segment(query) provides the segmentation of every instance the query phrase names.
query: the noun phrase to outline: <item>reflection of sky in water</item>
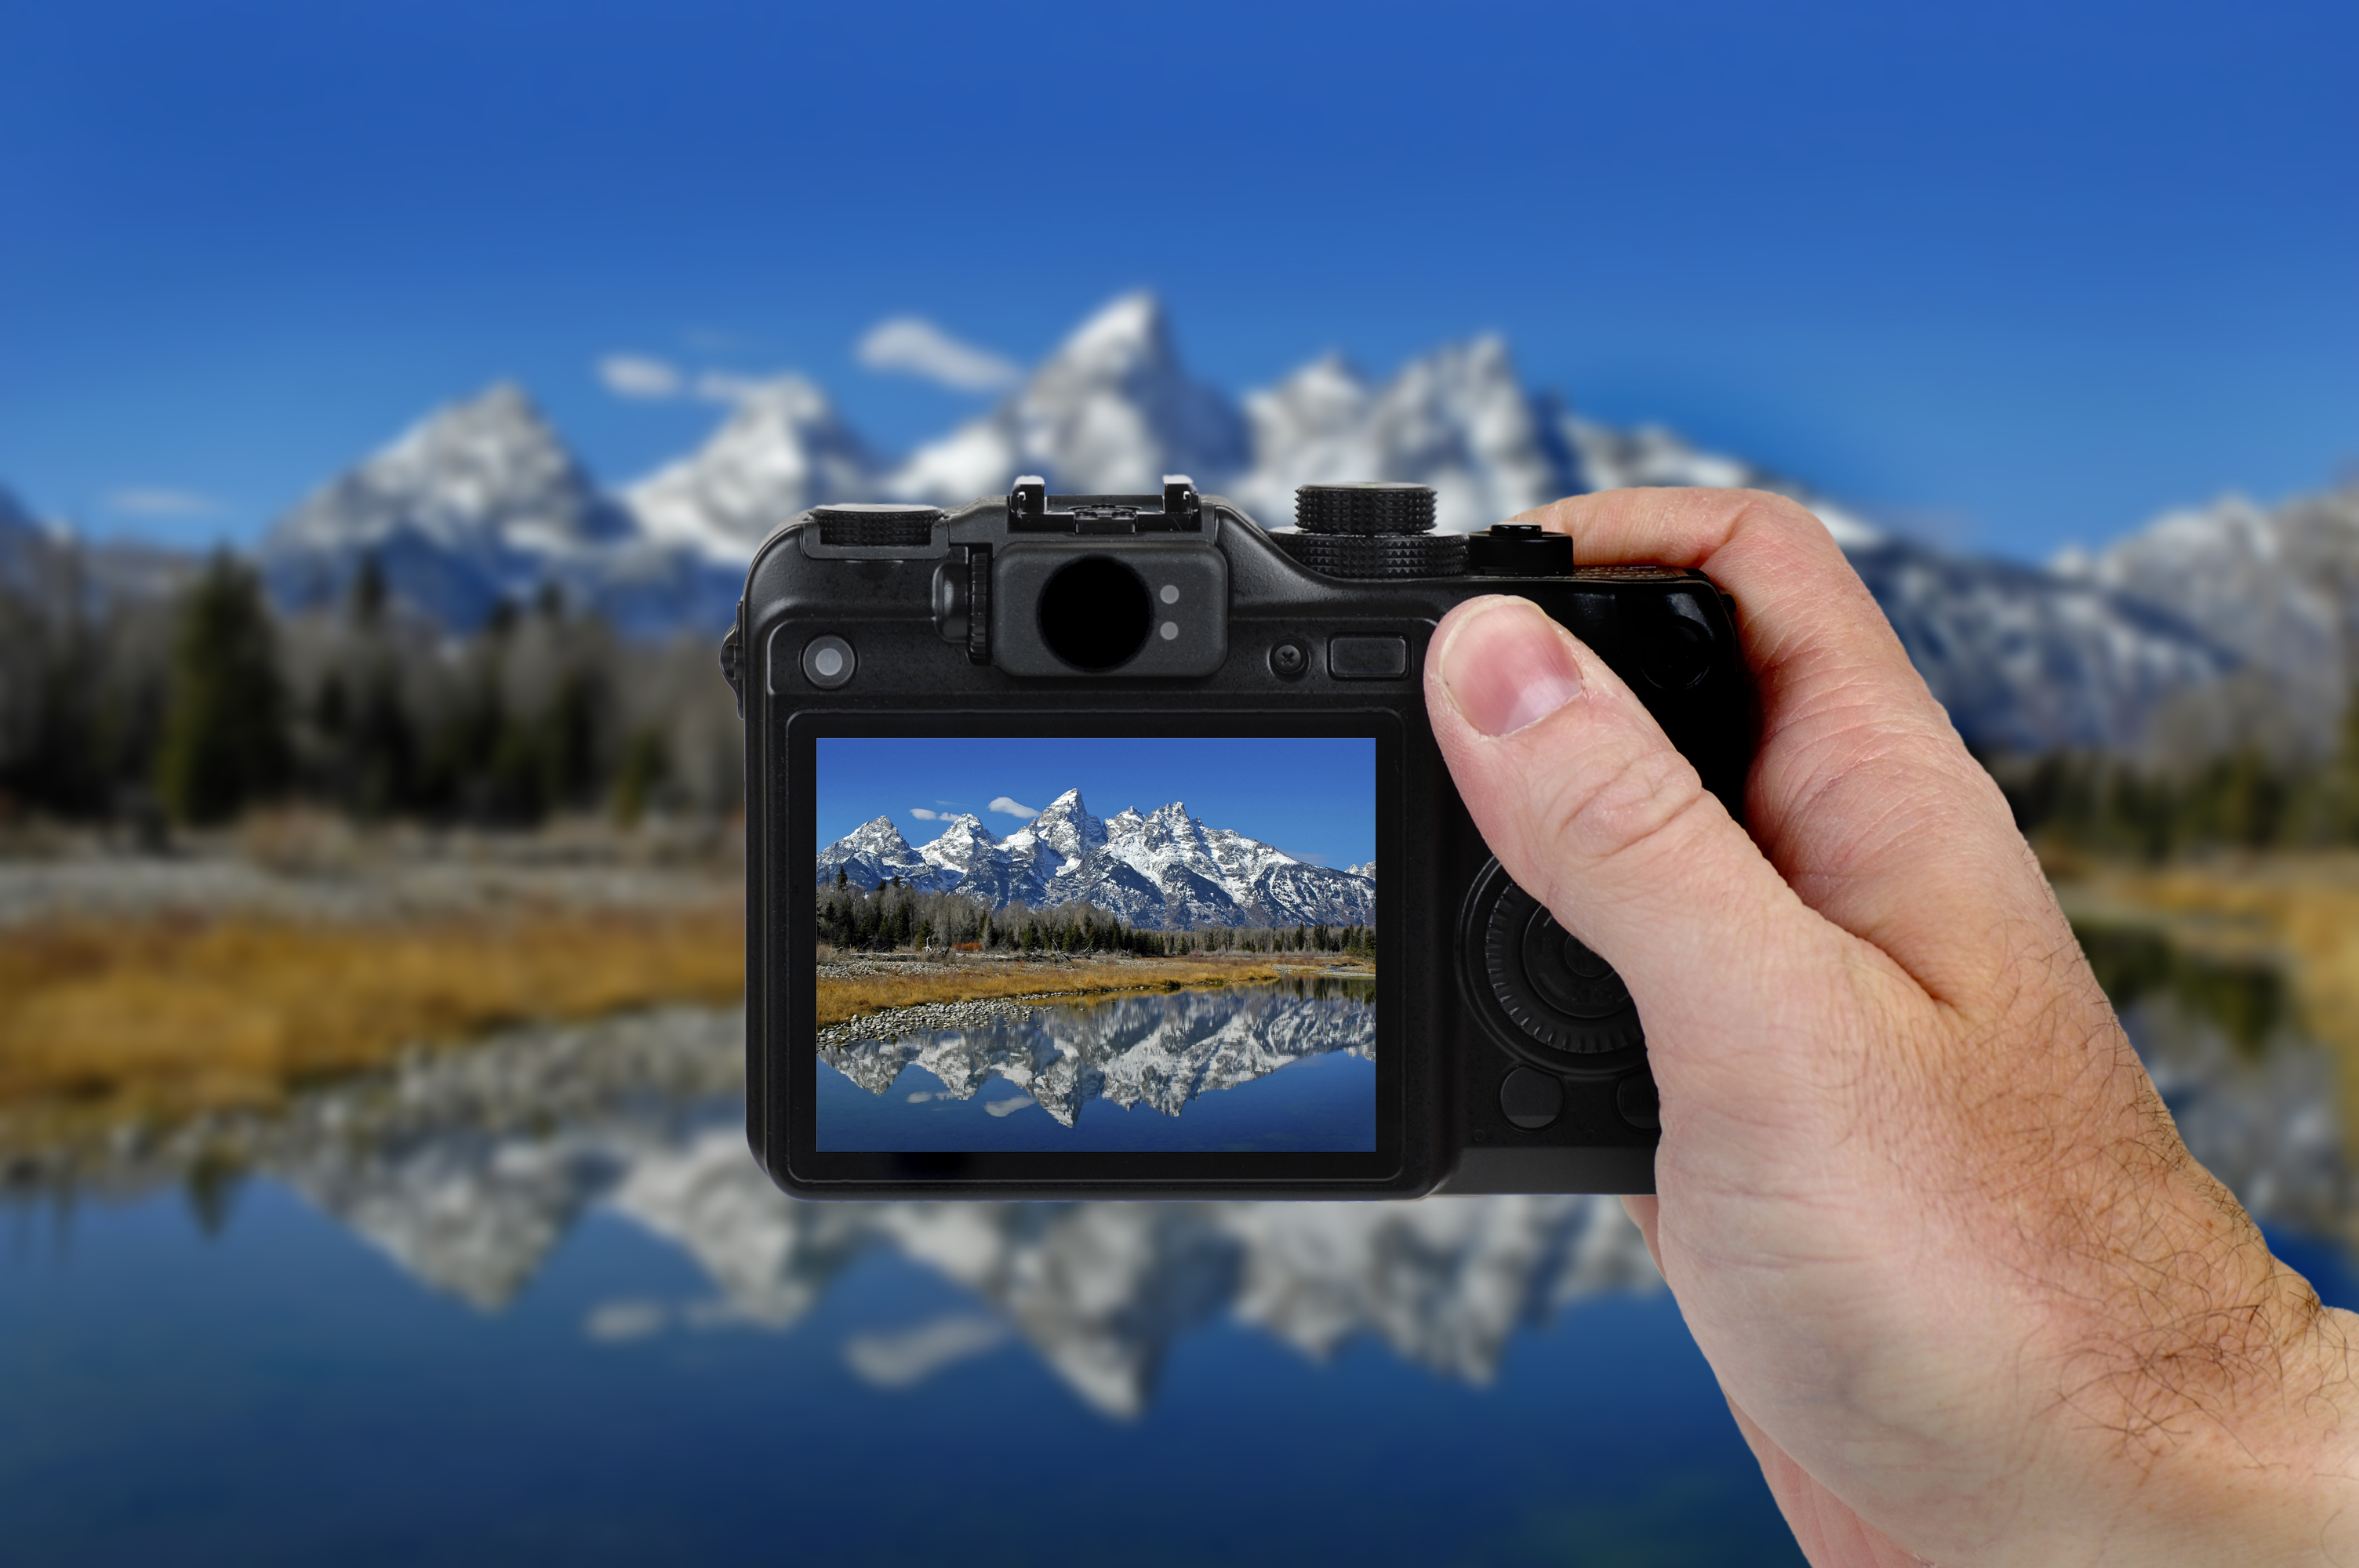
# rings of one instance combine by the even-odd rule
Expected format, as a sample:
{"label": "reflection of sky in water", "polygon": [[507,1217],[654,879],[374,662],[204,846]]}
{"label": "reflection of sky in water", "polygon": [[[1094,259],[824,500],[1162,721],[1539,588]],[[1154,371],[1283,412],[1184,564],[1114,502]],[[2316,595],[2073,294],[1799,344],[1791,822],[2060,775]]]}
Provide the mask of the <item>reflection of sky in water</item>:
{"label": "reflection of sky in water", "polygon": [[[1714,1388],[1615,1204],[1579,1198],[1479,1198],[1399,1205],[797,1205],[775,1193],[745,1154],[734,1091],[738,1020],[679,1013],[537,1035],[306,1098],[281,1122],[92,1154],[74,1184],[20,1162],[0,1285],[0,1499],[13,1560],[212,1562],[660,1560],[763,1547],[805,1558],[957,1556],[1165,1561],[1797,1562]],[[2273,1239],[2335,1301],[2359,1300],[2341,1235],[2346,1190],[2321,1054],[2280,1028],[2257,1048],[2166,984],[2136,997],[2130,1016],[2191,1141],[2273,1221]],[[227,1148],[265,1173],[223,1177]],[[209,1238],[189,1193],[226,1222]]]}

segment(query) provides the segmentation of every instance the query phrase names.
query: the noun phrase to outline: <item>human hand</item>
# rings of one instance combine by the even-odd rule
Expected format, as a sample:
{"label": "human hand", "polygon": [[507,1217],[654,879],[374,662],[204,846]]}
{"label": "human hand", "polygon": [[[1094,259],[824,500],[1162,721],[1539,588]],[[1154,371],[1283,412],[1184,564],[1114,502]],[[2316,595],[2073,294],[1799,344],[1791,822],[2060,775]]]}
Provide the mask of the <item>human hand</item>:
{"label": "human hand", "polygon": [[1493,596],[1457,607],[1434,635],[1424,676],[1433,729],[1472,815],[1509,873],[1622,975],[1640,1010],[1663,1108],[1656,1197],[1625,1199],[1805,1551],[1817,1565],[2359,1563],[2359,1408],[2353,1314],[2323,1308],[2222,1185],[2193,1162],[2114,1015],[1998,790],[1966,750],[1824,526],[1794,502],[1752,492],[1642,489],[1568,499],[1521,517],[1573,536],[1580,559],[1701,567],[1731,596],[1762,719],[1741,828],[1602,660],[1526,600]]}

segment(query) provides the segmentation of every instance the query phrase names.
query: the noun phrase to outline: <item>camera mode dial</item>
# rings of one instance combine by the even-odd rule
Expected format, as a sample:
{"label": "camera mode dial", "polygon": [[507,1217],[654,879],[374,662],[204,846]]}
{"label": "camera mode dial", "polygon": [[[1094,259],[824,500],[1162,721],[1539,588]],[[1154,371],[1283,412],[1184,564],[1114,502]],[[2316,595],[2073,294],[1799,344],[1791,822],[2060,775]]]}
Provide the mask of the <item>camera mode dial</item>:
{"label": "camera mode dial", "polygon": [[1274,532],[1271,537],[1299,564],[1330,577],[1364,579],[1430,578],[1464,575],[1467,562],[1466,536],[1453,533],[1434,534],[1435,497],[1430,486],[1384,481],[1304,485],[1297,490],[1297,530]]}
{"label": "camera mode dial", "polygon": [[1436,517],[1434,490],[1425,485],[1386,481],[1302,485],[1296,491],[1296,524],[1303,532],[1326,535],[1400,535],[1425,534],[1433,528]]}
{"label": "camera mode dial", "polygon": [[1495,859],[1477,878],[1461,920],[1461,979],[1470,1004],[1486,1032],[1513,1055],[1561,1076],[1587,1077],[1617,1076],[1644,1062],[1644,1035],[1635,1005],[1620,978],[1607,963],[1560,925],[1543,904],[1512,881]]}

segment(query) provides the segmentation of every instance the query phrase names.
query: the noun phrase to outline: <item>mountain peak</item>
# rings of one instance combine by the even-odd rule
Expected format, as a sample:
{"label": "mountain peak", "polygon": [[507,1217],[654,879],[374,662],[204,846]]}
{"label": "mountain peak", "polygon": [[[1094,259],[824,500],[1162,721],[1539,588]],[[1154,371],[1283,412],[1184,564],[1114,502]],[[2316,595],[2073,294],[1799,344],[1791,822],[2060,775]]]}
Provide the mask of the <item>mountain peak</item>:
{"label": "mountain peak", "polygon": [[377,462],[408,461],[450,468],[495,469],[509,479],[535,470],[583,478],[571,453],[527,392],[518,384],[502,380],[474,395],[434,409],[378,456]]}
{"label": "mountain peak", "polygon": [[394,592],[462,627],[478,622],[502,597],[520,600],[603,548],[627,544],[637,534],[628,514],[607,500],[521,387],[499,382],[475,396],[438,408],[391,444],[325,485],[281,518],[264,539],[259,554],[265,575],[282,601],[315,605],[342,596],[364,557],[375,556]]}
{"label": "mountain peak", "polygon": [[626,498],[648,535],[687,546],[718,561],[740,566],[770,532],[812,504],[873,498],[883,465],[842,419],[821,389],[798,375],[785,375],[739,387],[734,410],[699,451],[654,473],[630,489]]}
{"label": "mountain peak", "polygon": [[1189,378],[1177,355],[1162,308],[1153,296],[1140,291],[1115,300],[1087,320],[1049,357],[1002,416],[1017,458],[1064,491],[1079,492],[1142,492],[1155,490],[1166,472],[1188,472],[1208,485],[1245,468],[1249,449],[1243,420],[1223,394]]}
{"label": "mountain peak", "polygon": [[1070,370],[1085,366],[1118,375],[1140,365],[1176,368],[1177,361],[1167,315],[1158,298],[1149,290],[1138,290],[1110,302],[1071,333],[1049,362]]}
{"label": "mountain peak", "polygon": [[953,892],[996,908],[1017,903],[1040,909],[1085,901],[1136,925],[1172,931],[1211,925],[1366,925],[1375,918],[1374,889],[1367,878],[1309,865],[1234,830],[1205,830],[1177,800],[1143,814],[1132,807],[1103,822],[1085,812],[1079,789],[1071,788],[1006,840],[994,841],[973,816],[962,815],[919,851],[908,851],[882,816],[818,852],[821,882],[832,882],[840,867],[849,881],[872,889],[896,876],[922,893]]}
{"label": "mountain peak", "polygon": [[948,837],[953,834],[978,838],[986,843],[998,842],[995,837],[979,816],[970,813],[960,813],[943,819],[940,837]]}

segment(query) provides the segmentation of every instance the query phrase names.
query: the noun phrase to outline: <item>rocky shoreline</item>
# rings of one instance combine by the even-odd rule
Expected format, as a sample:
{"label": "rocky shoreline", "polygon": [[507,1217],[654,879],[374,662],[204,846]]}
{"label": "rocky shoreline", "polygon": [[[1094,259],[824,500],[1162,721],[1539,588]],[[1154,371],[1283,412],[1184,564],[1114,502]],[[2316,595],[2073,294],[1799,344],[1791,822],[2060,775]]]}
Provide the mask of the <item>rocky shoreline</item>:
{"label": "rocky shoreline", "polygon": [[924,1032],[944,1032],[1032,1021],[1040,1008],[1031,1000],[984,999],[949,1002],[931,1002],[878,1011],[821,1029],[817,1041],[821,1049],[846,1046],[875,1036],[881,1029],[894,1036]]}

